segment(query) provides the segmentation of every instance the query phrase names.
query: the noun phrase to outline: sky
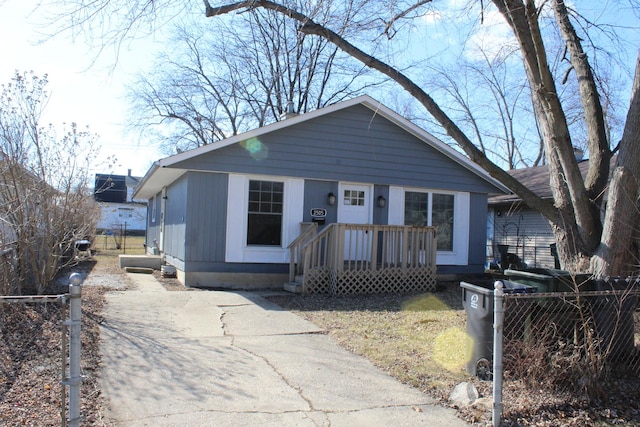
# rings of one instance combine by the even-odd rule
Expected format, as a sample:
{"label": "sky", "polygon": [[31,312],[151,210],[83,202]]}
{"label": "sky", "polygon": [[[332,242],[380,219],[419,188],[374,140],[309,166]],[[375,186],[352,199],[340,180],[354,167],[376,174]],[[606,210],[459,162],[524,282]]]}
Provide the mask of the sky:
{"label": "sky", "polygon": [[91,49],[82,41],[74,43],[68,35],[61,35],[43,42],[42,17],[32,11],[35,2],[20,0],[0,0],[0,83],[8,83],[16,71],[33,71],[39,76],[48,75],[48,90],[50,95],[43,122],[56,124],[76,122],[81,129],[88,125],[90,131],[98,135],[101,146],[100,157],[114,156],[119,160],[111,170],[104,170],[105,166],[96,161],[96,169],[91,173],[110,173],[124,175],[131,169],[133,176],[143,176],[154,161],[164,156],[146,141],[140,141],[135,135],[127,133],[124,128],[127,115],[127,105],[124,99],[126,86],[140,68],[152,62],[154,45],[150,39],[131,44],[121,51],[115,68],[116,55],[109,51],[102,53],[95,64],[96,51]]}
{"label": "sky", "polygon": [[[133,79],[136,73],[153,64],[154,54],[163,48],[155,37],[129,42],[117,55],[108,49],[99,55],[87,45],[83,39],[74,42],[68,33],[41,42],[47,29],[42,27],[44,18],[39,10],[34,13],[34,2],[22,0],[0,0],[0,83],[9,82],[15,71],[33,71],[40,76],[48,74],[50,97],[43,122],[56,124],[76,122],[82,130],[86,125],[93,133],[98,134],[102,146],[100,154],[102,158],[114,156],[118,159],[113,169],[105,170],[98,159],[93,173],[126,174],[130,168],[134,176],[143,176],[154,161],[165,156],[150,141],[141,141],[137,135],[125,132],[128,112],[125,96],[127,86]],[[416,32],[410,34],[406,47],[417,45],[431,58],[442,59],[442,48],[439,43],[429,43],[427,38],[422,39],[421,33],[436,40],[440,37],[460,37],[459,33],[435,24],[439,21],[437,13],[426,17],[426,27],[418,27]],[[502,47],[509,36],[501,18],[495,13],[485,15],[482,29],[473,42],[486,47]],[[636,49],[638,37],[636,18],[632,16],[634,40],[628,43]],[[598,9],[594,8],[597,18],[602,18]],[[460,0],[449,0],[450,4],[454,5]],[[395,58],[394,62],[402,63],[401,58]],[[388,98],[379,100],[388,104]],[[415,57],[407,55],[407,60]],[[398,55],[405,55],[404,50]]]}

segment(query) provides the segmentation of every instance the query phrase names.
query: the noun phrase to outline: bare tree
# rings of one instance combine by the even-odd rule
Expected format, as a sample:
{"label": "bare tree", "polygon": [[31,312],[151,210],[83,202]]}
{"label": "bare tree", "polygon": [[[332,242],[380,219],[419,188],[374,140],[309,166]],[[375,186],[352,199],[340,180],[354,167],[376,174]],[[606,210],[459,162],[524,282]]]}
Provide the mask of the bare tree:
{"label": "bare tree", "polygon": [[233,135],[280,120],[286,109],[290,113],[303,113],[361,93],[374,83],[370,80],[357,81],[367,73],[367,68],[355,63],[324,39],[299,33],[294,22],[284,16],[258,11],[221,21],[215,34],[196,22],[182,23],[174,29],[170,44],[171,52],[162,54],[150,75],[141,75],[130,93],[132,116],[136,118],[134,126],[144,132],[152,130],[159,134],[167,152],[172,153],[209,144]]}
{"label": "bare tree", "polygon": [[446,107],[455,122],[470,135],[476,146],[488,157],[510,169],[518,167],[537,165],[541,158],[542,146],[536,124],[527,108],[529,96],[528,87],[521,78],[509,78],[505,58],[490,58],[482,51],[483,57],[481,61],[460,61],[450,67],[436,68],[430,74],[429,87],[433,87],[433,94],[439,98],[439,104]]}
{"label": "bare tree", "polygon": [[[312,3],[312,7],[334,9],[328,16],[335,17],[345,10],[356,10],[347,26],[354,32],[344,32],[345,22],[337,20],[319,20],[314,9],[311,14],[289,1],[252,0],[212,5],[208,0],[204,0],[204,12],[207,17],[221,17],[237,12],[256,15],[261,10],[285,16],[296,23],[298,32],[302,35],[318,37],[332,43],[343,52],[396,83],[421,104],[468,157],[517,194],[527,205],[541,213],[551,224],[557,241],[559,254],[568,269],[579,271],[590,270],[597,275],[624,275],[634,271],[637,253],[633,245],[638,224],[637,206],[640,147],[635,142],[640,131],[640,70],[635,73],[630,103],[610,186],[608,186],[609,166],[612,154],[605,114],[607,103],[602,96],[599,76],[594,72],[604,49],[593,36],[594,30],[616,42],[618,28],[611,26],[603,28],[587,20],[562,0],[553,0],[536,4],[535,0],[494,0],[490,2],[470,2],[465,14],[476,9],[480,18],[490,11],[497,11],[503,18],[517,46],[531,95],[532,110],[543,142],[545,158],[550,170],[553,201],[543,200],[503,170],[488,157],[442,108],[428,91],[402,69],[384,61],[379,44],[370,44],[371,54],[359,47],[353,34],[362,28],[369,30],[377,23],[380,35],[393,39],[405,23],[422,15],[436,4],[429,1],[404,2],[346,1],[333,3],[320,0]],[[118,30],[129,32],[131,23],[142,13],[153,21],[153,14],[147,11],[172,10],[171,3],[143,0],[139,2],[91,2],[79,0],[68,2],[85,17],[105,6],[126,13],[128,25]],[[552,63],[566,59],[566,77],[574,81],[580,95],[580,112],[584,121],[572,121],[572,115],[564,104]],[[583,180],[574,155],[574,137],[572,123],[583,127],[584,143],[589,153],[588,175]],[[562,37],[564,55],[559,56],[548,50],[549,46],[545,41],[545,31],[550,28]],[[632,10],[637,10],[636,0],[628,0]],[[608,202],[605,207],[603,195],[608,187]],[[605,222],[600,219],[606,207]]]}
{"label": "bare tree", "polygon": [[96,206],[88,189],[88,164],[95,159],[97,152],[94,147],[95,137],[87,131],[79,130],[75,124],[68,125],[61,133],[56,131],[53,126],[42,126],[39,121],[47,100],[46,77],[40,78],[31,73],[16,73],[10,83],[2,85],[0,100],[0,215],[3,223],[4,236],[11,236],[11,241],[2,242],[5,250],[10,250],[13,257],[3,260],[10,263],[14,277],[5,277],[9,282],[0,286],[7,293],[19,294],[25,292],[42,293],[60,268],[74,261],[75,240],[92,236],[97,216]]}
{"label": "bare tree", "polygon": [[[205,0],[207,16],[212,17],[240,10],[249,10],[258,7],[284,14],[300,23],[300,32],[325,38],[368,66],[381,72],[398,83],[422,104],[473,161],[478,164],[520,196],[525,203],[545,216],[552,225],[560,254],[565,266],[576,271],[591,269],[596,275],[628,274],[634,267],[636,252],[633,248],[637,219],[634,215],[638,193],[636,172],[640,161],[640,153],[634,142],[640,125],[638,84],[640,71],[636,75],[629,112],[609,195],[609,201],[604,228],[600,218],[600,209],[603,204],[602,195],[607,185],[611,154],[602,105],[593,70],[571,19],[571,13],[562,0],[549,1],[558,28],[564,40],[572,69],[580,91],[590,157],[587,177],[583,180],[575,158],[569,125],[550,66],[540,25],[542,12],[532,0],[494,0],[493,4],[503,16],[511,29],[518,44],[531,93],[535,115],[541,131],[546,157],[550,170],[553,202],[543,200],[512,178],[488,158],[424,90],[405,74],[358,48],[332,30],[284,4],[267,1],[241,2],[214,7]],[[615,226],[624,228],[625,237],[613,241],[611,231]],[[611,201],[618,207],[613,210]]]}

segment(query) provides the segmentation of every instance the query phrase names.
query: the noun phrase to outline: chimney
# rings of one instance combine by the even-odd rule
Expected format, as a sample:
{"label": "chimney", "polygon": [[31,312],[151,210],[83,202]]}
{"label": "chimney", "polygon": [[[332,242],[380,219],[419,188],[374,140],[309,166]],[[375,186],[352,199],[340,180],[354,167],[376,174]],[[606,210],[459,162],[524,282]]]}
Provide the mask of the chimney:
{"label": "chimney", "polygon": [[131,177],[131,174],[132,170],[130,169],[128,169],[128,176]]}
{"label": "chimney", "polygon": [[575,157],[578,162],[582,161],[583,159],[584,154],[584,150],[578,147],[573,146],[575,147],[573,147]]}
{"label": "chimney", "polygon": [[283,120],[293,117],[297,116],[298,114],[294,112],[294,107],[293,100],[292,102],[291,100],[287,102],[286,110],[281,114],[280,119]]}

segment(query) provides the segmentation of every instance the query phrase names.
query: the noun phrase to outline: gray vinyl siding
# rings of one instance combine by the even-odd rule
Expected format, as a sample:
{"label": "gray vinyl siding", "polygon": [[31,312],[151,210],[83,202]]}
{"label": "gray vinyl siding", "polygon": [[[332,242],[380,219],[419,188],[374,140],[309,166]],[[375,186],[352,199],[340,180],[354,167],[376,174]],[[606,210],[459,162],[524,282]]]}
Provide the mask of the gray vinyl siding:
{"label": "gray vinyl siding", "polygon": [[508,252],[516,254],[531,267],[554,268],[554,260],[549,247],[555,240],[550,224],[544,217],[537,212],[527,208],[508,205],[502,206],[498,205],[493,207],[494,212],[493,217],[494,232],[493,239],[493,244],[509,245]]}
{"label": "gray vinyl siding", "polygon": [[[426,188],[484,193],[497,192],[495,187],[414,136],[362,105],[356,106],[262,135],[258,138],[260,150],[253,154],[244,148],[248,144],[240,143],[221,148],[174,165],[174,167],[194,170],[275,175],[330,181],[344,181],[370,183],[381,185],[413,186]],[[252,147],[257,146],[253,140]]]}
{"label": "gray vinyl siding", "polygon": [[327,215],[325,219],[325,224],[329,224],[337,222],[337,202],[332,207],[328,203],[328,197],[329,193],[333,193],[338,198],[338,181],[328,181],[306,180],[304,186],[304,203],[303,222],[312,222],[311,209],[318,208],[327,209]]}
{"label": "gray vinyl siding", "polygon": [[226,223],[227,210],[228,178],[226,174],[190,172],[185,176],[188,182],[186,194],[186,228],[184,237],[185,259],[191,263],[196,262],[224,262],[225,258]]}
{"label": "gray vinyl siding", "polygon": [[166,190],[167,199],[165,205],[165,232],[163,246],[164,254],[178,260],[185,261],[185,229],[187,185],[187,179],[183,176],[169,186]]}
{"label": "gray vinyl siding", "polygon": [[[384,225],[388,224],[388,219],[389,205],[388,207],[389,199],[389,185],[374,185],[374,192],[372,200],[373,208],[373,224],[382,224]],[[385,207],[383,208],[378,207],[378,200],[379,196],[384,197],[387,202]]]}

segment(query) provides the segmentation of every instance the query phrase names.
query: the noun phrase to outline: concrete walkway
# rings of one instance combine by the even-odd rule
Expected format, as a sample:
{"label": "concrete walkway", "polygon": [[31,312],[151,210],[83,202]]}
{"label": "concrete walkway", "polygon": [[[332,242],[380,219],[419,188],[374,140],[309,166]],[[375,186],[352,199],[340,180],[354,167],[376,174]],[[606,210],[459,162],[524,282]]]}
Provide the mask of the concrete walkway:
{"label": "concrete walkway", "polygon": [[118,426],[463,426],[468,425],[456,417],[453,410],[434,405],[429,397],[400,383],[377,369],[365,359],[345,351],[314,325],[251,292],[186,291],[166,291],[151,275],[128,274],[135,284],[133,289],[108,293],[103,324],[101,350],[102,354],[101,389],[109,404],[105,423]]}

